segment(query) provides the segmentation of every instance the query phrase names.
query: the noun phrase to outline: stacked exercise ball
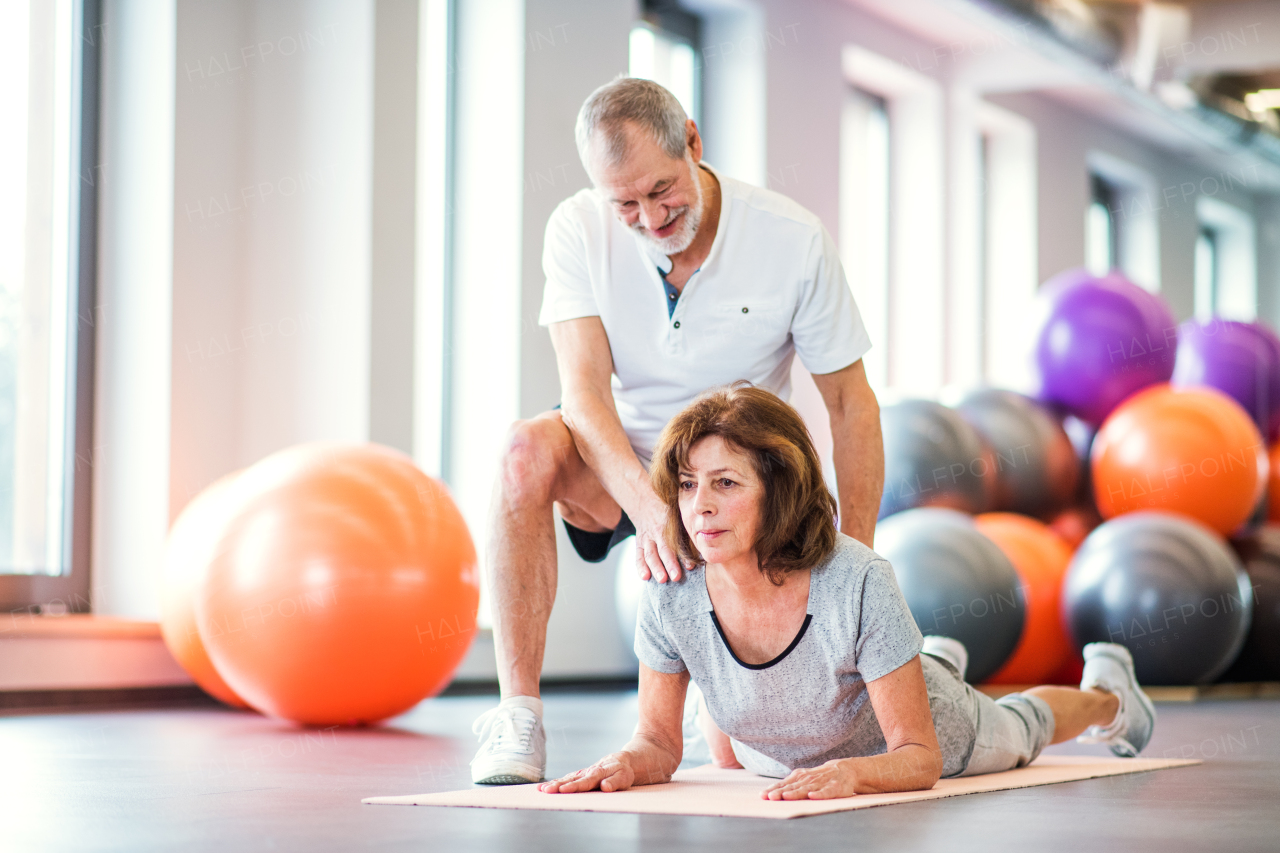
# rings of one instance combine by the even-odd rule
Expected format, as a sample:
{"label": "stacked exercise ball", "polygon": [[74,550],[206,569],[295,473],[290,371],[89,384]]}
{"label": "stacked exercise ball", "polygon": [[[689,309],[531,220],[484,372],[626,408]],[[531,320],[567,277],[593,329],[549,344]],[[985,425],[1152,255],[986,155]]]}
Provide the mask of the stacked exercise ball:
{"label": "stacked exercise ball", "polygon": [[922,633],[952,637],[964,643],[969,653],[968,680],[978,682],[987,679],[1001,667],[1018,646],[1026,616],[1026,601],[1016,569],[1005,553],[976,527],[972,517],[954,510],[938,508],[915,508],[892,516],[877,524],[875,541],[877,552],[891,563],[906,601]]}
{"label": "stacked exercise ball", "polygon": [[883,438],[885,465],[884,488],[879,513],[882,519],[907,509],[925,506],[943,507],[969,512],[981,512],[989,507],[993,497],[995,460],[976,429],[957,412],[934,401],[911,399],[881,408],[881,427]]}
{"label": "stacked exercise ball", "polygon": [[1035,360],[1039,398],[1089,423],[1100,424],[1127,396],[1149,385],[1170,380],[1174,367],[1179,330],[1166,303],[1116,272],[1097,278],[1082,270],[1071,270],[1043,284],[1040,293],[1041,317],[1036,341]]}
{"label": "stacked exercise ball", "polygon": [[[1201,684],[1220,678],[1280,679],[1280,526],[1258,528],[1266,518],[1280,523],[1280,340],[1264,323],[1215,320],[1177,324],[1164,300],[1115,273],[1098,277],[1079,270],[1058,275],[1041,289],[1034,361],[1035,399],[995,388],[972,392],[951,409],[932,402],[910,401],[883,408],[887,476],[875,546],[894,566],[921,631],[961,638],[976,661],[970,679],[1010,684],[1071,681],[1084,644],[1099,641],[1123,643],[1133,653],[1141,680],[1151,684]],[[1002,619],[974,618],[969,605],[981,601],[1003,605]],[[1016,609],[999,596],[1012,568],[1019,596]]]}
{"label": "stacked exercise ball", "polygon": [[1075,496],[1080,471],[1076,451],[1061,422],[1042,406],[1020,394],[1002,389],[983,389],[968,394],[957,406],[958,413],[974,427],[992,453],[993,508],[1039,518],[1050,518],[1069,504]]}
{"label": "stacked exercise ball", "polygon": [[1243,562],[1254,600],[1251,622],[1240,654],[1226,675],[1226,680],[1241,681],[1280,681],[1280,526],[1266,526],[1248,536],[1234,542],[1236,552]]}
{"label": "stacked exercise ball", "polygon": [[1172,379],[1174,386],[1202,386],[1216,389],[1236,401],[1253,420],[1268,442],[1274,442],[1280,435],[1280,339],[1263,324],[1214,319],[1206,322],[1187,322],[1180,327],[1176,364]]}
{"label": "stacked exercise ball", "polygon": [[1160,685],[1204,684],[1225,673],[1241,649],[1249,629],[1253,600],[1248,576],[1227,543],[1212,530],[1182,515],[1150,511],[1132,513],[1103,524],[1088,537],[1071,561],[1063,591],[1063,612],[1076,645],[1099,641],[1123,644],[1133,655],[1137,677],[1143,684]]}
{"label": "stacked exercise ball", "polygon": [[1093,443],[1091,458],[1095,499],[1102,516],[1109,519],[1135,510],[1160,509],[1184,514],[1227,536],[1235,531],[1249,518],[1266,486],[1269,465],[1263,439],[1246,411],[1235,401],[1215,389],[1199,387],[1177,388],[1163,383],[1143,390],[1121,404],[1102,426]]}
{"label": "stacked exercise ball", "polygon": [[1011,513],[991,513],[978,516],[975,520],[976,529],[995,543],[1013,564],[1025,597],[1026,609],[1025,623],[1017,646],[999,669],[988,679],[994,683],[1025,685],[1047,683],[1072,658],[1073,648],[1061,616],[1061,589],[1073,552],[1062,538],[1045,524],[1034,519]]}
{"label": "stacked exercise ball", "polygon": [[167,549],[165,579],[166,641],[197,682],[223,700],[240,701],[265,714],[307,725],[355,725],[373,723],[401,713],[445,686],[474,638],[479,593],[475,550],[463,519],[443,485],[422,473],[407,456],[383,447],[313,444],[281,451],[213,487],[196,499],[175,523]]}

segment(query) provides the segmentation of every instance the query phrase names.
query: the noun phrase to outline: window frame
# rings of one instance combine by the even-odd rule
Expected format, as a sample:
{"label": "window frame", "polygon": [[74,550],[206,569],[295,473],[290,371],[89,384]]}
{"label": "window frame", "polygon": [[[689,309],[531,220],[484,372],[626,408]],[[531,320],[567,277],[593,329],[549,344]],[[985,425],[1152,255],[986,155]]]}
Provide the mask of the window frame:
{"label": "window frame", "polygon": [[678,0],[643,0],[639,17],[634,26],[645,26],[670,40],[687,45],[692,51],[694,59],[693,65],[694,83],[690,117],[701,127],[703,107],[705,100],[705,77],[701,67],[702,35],[702,21],[698,14],[682,6]]}
{"label": "window frame", "polygon": [[95,326],[100,313],[97,301],[97,211],[98,183],[103,179],[98,161],[101,55],[103,32],[101,0],[74,0],[73,13],[79,34],[73,59],[78,89],[72,96],[80,110],[72,116],[74,155],[79,180],[72,180],[73,194],[69,207],[73,214],[68,303],[69,342],[74,346],[74,361],[70,361],[68,398],[73,410],[69,417],[68,486],[66,497],[70,502],[69,531],[63,530],[70,547],[69,571],[58,575],[30,574],[0,574],[0,606],[14,616],[21,614],[86,612],[90,610],[92,531],[92,482],[96,456],[93,442]]}

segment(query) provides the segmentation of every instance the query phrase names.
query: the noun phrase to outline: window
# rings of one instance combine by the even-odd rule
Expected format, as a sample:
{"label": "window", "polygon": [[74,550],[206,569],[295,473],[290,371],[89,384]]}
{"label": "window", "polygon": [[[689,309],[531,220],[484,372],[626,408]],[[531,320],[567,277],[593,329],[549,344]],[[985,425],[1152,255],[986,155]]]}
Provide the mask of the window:
{"label": "window", "polygon": [[888,389],[914,396],[934,396],[944,386],[947,367],[947,283],[944,264],[946,240],[946,156],[942,89],[936,81],[918,71],[855,45],[842,48],[843,74],[850,88],[842,112],[840,179],[841,249],[852,291],[868,322],[873,346],[866,367],[877,390]]}
{"label": "window", "polygon": [[647,2],[642,19],[630,32],[629,76],[653,80],[668,89],[680,102],[689,117],[700,123],[701,77],[696,55],[700,32],[699,18],[671,3],[659,3]]}
{"label": "window", "polygon": [[1024,320],[1033,310],[1038,285],[1037,170],[1037,142],[1035,126],[1023,116],[981,100],[974,109],[978,134],[977,227],[972,238],[976,245],[976,276],[978,284],[970,298],[976,303],[970,310],[962,303],[969,291],[961,288],[960,269],[952,270],[951,299],[953,318],[977,328],[971,331],[952,325],[951,338],[958,344],[963,342],[968,353],[953,349],[952,363],[976,362],[977,376],[952,374],[948,379],[963,386],[978,382],[1020,390],[1029,389],[1033,381],[1025,354],[1032,345],[1032,329]]}
{"label": "window", "polygon": [[53,612],[88,608],[88,471],[93,458],[89,439],[93,308],[92,291],[95,193],[98,13],[94,2],[21,0],[0,11],[0,119],[6,131],[0,135],[0,601],[10,608],[37,606]]}
{"label": "window", "polygon": [[[851,288],[873,343],[889,340],[890,210],[890,126],[886,103],[883,98],[859,89],[849,89],[842,117],[840,246]],[[869,381],[877,389],[884,388],[889,382],[886,346],[874,346],[864,359]]]}
{"label": "window", "polygon": [[1252,321],[1257,317],[1257,238],[1254,217],[1246,211],[1208,195],[1200,195],[1196,201],[1196,212],[1199,228],[1195,249],[1194,303],[1197,320],[1216,316],[1231,320]]}
{"label": "window", "polygon": [[1217,236],[1213,230],[1203,226],[1199,232],[1195,244],[1194,267],[1194,289],[1195,315],[1197,319],[1206,320],[1214,316],[1217,299],[1218,282],[1217,277],[1218,264],[1217,255]]}
{"label": "window", "polygon": [[1112,269],[1120,266],[1117,250],[1118,246],[1116,223],[1112,213],[1115,208],[1116,194],[1113,187],[1097,175],[1091,175],[1091,201],[1086,213],[1086,268],[1095,275],[1104,275]]}

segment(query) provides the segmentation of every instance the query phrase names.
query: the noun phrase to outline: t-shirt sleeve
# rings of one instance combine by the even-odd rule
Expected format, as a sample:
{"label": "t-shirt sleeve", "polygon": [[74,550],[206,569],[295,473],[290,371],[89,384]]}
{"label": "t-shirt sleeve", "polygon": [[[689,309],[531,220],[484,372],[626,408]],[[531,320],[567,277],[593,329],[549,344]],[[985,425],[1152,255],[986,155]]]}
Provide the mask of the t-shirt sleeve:
{"label": "t-shirt sleeve", "polygon": [[865,682],[870,682],[890,673],[912,660],[920,651],[923,639],[899,587],[891,567],[887,562],[879,561],[870,566],[864,578],[859,611],[859,633],[856,643],[856,665]]}
{"label": "t-shirt sleeve", "polygon": [[847,367],[862,358],[871,347],[871,341],[845,277],[836,246],[823,227],[812,243],[806,262],[805,280],[791,329],[796,352],[806,370],[813,374],[832,373]]}
{"label": "t-shirt sleeve", "polygon": [[661,619],[658,583],[650,581],[643,584],[638,613],[634,650],[639,661],[654,671],[670,674],[684,672],[686,667],[676,648],[665,631]]}
{"label": "t-shirt sleeve", "polygon": [[578,318],[600,315],[591,283],[586,251],[586,241],[582,223],[575,221],[568,201],[555,208],[548,221],[544,237],[543,268],[546,279],[538,323],[543,326]]}

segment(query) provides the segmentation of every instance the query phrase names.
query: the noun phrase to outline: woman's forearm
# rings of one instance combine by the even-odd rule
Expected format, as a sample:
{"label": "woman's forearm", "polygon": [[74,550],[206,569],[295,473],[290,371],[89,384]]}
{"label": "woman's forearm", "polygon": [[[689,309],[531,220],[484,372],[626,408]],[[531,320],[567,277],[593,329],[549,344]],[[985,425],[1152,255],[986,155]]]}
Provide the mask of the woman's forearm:
{"label": "woman's forearm", "polygon": [[893,751],[874,756],[843,759],[839,760],[854,779],[853,792],[860,794],[900,792],[931,789],[940,777],[942,769],[942,755],[918,744],[907,744]]}

